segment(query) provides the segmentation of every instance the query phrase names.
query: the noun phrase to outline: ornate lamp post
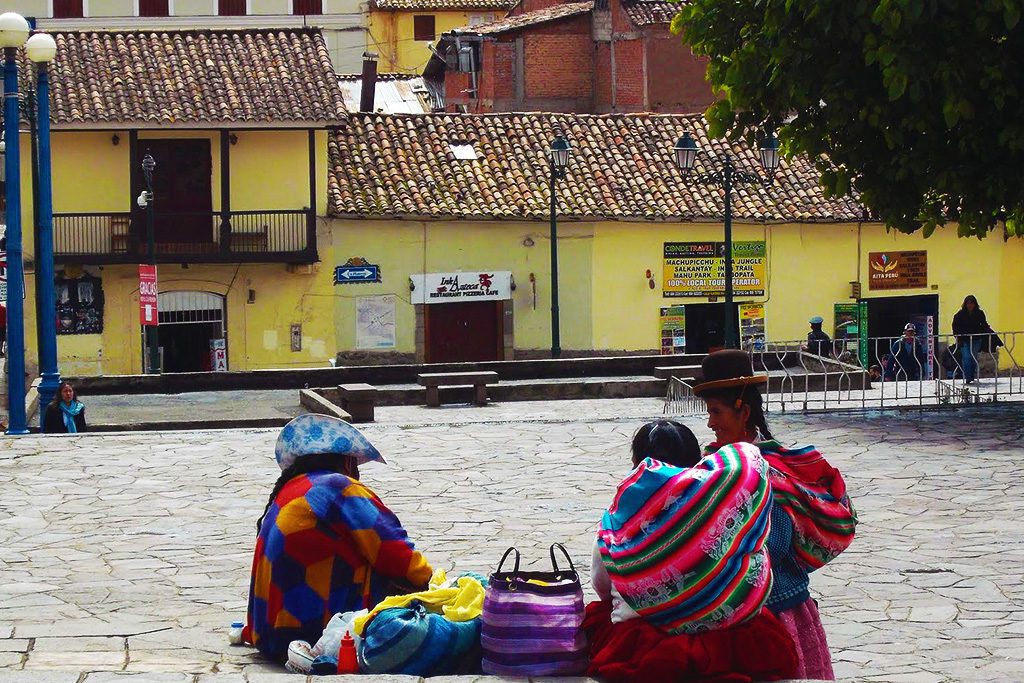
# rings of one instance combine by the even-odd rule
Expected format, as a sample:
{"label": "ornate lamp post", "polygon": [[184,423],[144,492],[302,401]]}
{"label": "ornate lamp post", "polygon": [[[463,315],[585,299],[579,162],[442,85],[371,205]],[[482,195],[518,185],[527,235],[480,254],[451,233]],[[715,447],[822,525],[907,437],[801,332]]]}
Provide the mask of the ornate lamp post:
{"label": "ornate lamp post", "polygon": [[[739,348],[736,316],[733,307],[733,280],[732,253],[733,249],[732,226],[732,190],[735,185],[751,184],[766,185],[772,182],[780,161],[778,141],[774,135],[768,134],[760,151],[761,162],[768,175],[764,177],[736,169],[732,156],[729,152],[718,156],[721,163],[720,170],[700,173],[693,177],[695,182],[706,185],[721,186],[724,190],[725,292],[725,344],[727,348]],[[700,149],[688,130],[678,139],[673,148],[677,166],[686,176],[693,170]]]}
{"label": "ornate lamp post", "polygon": [[0,14],[0,45],[4,50],[4,115],[6,194],[7,289],[8,352],[7,357],[8,387],[8,409],[9,417],[7,435],[28,434],[25,406],[25,354],[24,331],[24,275],[22,241],[19,130],[20,123],[16,51],[26,42],[30,28],[24,17],[12,12]]}
{"label": "ornate lamp post", "polygon": [[28,58],[37,65],[37,107],[38,171],[36,183],[37,203],[36,207],[38,228],[36,249],[37,261],[37,323],[39,334],[39,346],[41,380],[39,388],[40,424],[46,407],[54,397],[61,381],[57,361],[56,323],[54,271],[54,254],[50,138],[49,85],[48,65],[54,59],[57,49],[54,39],[46,33],[36,33],[29,38],[26,44]]}
{"label": "ornate lamp post", "polygon": [[560,132],[556,132],[548,153],[550,170],[550,231],[551,253],[551,328],[551,352],[552,358],[559,358],[561,353],[560,338],[558,280],[557,231],[557,207],[556,180],[565,177],[565,172],[571,152],[571,147],[569,143]]}

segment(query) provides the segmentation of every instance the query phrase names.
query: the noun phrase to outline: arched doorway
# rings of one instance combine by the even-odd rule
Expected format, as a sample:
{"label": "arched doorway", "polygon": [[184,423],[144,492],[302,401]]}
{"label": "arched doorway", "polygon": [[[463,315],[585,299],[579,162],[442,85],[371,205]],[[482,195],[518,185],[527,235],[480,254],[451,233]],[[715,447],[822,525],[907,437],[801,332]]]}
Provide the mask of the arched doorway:
{"label": "arched doorway", "polygon": [[175,291],[158,293],[159,339],[163,355],[162,372],[195,372],[210,371],[214,369],[211,354],[213,340],[222,340],[226,350],[225,297],[214,293],[199,291]]}

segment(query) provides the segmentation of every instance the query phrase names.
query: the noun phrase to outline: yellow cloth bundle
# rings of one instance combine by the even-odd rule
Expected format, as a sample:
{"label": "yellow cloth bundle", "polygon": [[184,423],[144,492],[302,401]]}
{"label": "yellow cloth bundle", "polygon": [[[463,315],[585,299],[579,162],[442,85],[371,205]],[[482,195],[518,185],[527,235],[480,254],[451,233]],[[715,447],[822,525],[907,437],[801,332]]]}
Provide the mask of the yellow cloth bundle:
{"label": "yellow cloth bundle", "polygon": [[419,602],[431,612],[439,613],[452,622],[465,622],[479,617],[482,612],[485,590],[480,581],[470,576],[462,576],[455,580],[454,584],[448,580],[445,570],[439,569],[433,572],[426,591],[404,595],[385,598],[364,616],[356,618],[353,623],[354,633],[361,636],[366,626],[377,613],[392,608],[406,607],[415,600]]}

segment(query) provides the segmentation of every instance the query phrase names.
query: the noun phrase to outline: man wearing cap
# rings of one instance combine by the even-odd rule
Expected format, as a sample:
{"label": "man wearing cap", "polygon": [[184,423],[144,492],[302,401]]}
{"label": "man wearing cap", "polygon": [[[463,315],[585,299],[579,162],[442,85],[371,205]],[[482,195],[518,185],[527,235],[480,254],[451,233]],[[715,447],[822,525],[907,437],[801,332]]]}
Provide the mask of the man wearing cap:
{"label": "man wearing cap", "polygon": [[890,348],[890,354],[886,362],[884,379],[888,381],[903,380],[914,381],[922,379],[924,369],[927,362],[927,357],[921,341],[916,337],[917,331],[914,324],[909,322],[905,325],[903,336],[895,341]]}
{"label": "man wearing cap", "polygon": [[807,351],[819,356],[829,356],[831,347],[831,339],[828,334],[822,330],[823,318],[820,316],[814,316],[809,319],[811,330],[807,336]]}
{"label": "man wearing cap", "polygon": [[258,648],[265,657],[283,663],[291,640],[316,643],[334,613],[370,609],[386,597],[425,589],[433,570],[422,554],[415,549],[401,523],[376,494],[359,481],[358,465],[368,462],[386,462],[377,449],[356,428],[337,418],[306,413],[286,424],[277,441],[274,455],[282,471],[257,526],[258,533],[252,568],[247,620],[242,639]]}

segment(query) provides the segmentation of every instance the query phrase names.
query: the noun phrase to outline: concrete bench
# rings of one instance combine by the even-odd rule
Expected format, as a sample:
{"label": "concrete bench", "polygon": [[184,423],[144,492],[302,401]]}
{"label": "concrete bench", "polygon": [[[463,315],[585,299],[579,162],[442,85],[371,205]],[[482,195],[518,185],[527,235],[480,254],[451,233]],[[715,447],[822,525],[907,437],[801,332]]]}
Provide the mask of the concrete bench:
{"label": "concrete bench", "polygon": [[654,376],[660,379],[678,378],[684,380],[690,380],[695,379],[700,376],[701,370],[701,365],[689,365],[685,366],[662,366],[654,368]]}
{"label": "concrete bench", "polygon": [[374,409],[378,394],[377,388],[369,384],[362,383],[339,384],[338,389],[340,397],[341,407],[351,415],[354,422],[374,422]]}
{"label": "concrete bench", "polygon": [[472,385],[474,389],[474,403],[478,405],[485,405],[487,401],[487,384],[498,384],[498,374],[493,371],[482,371],[480,372],[446,373],[424,373],[418,375],[418,383],[426,388],[426,404],[431,407],[440,407],[439,387],[443,387]]}

